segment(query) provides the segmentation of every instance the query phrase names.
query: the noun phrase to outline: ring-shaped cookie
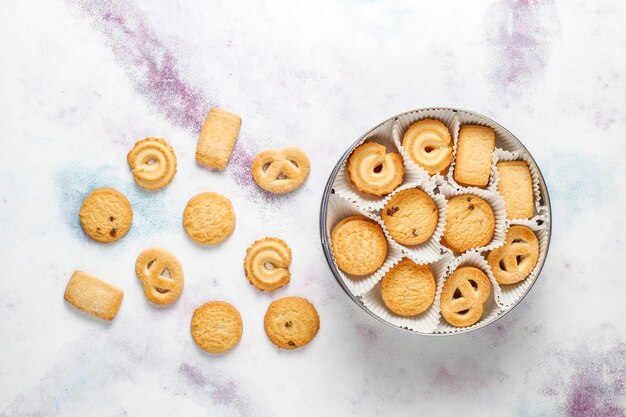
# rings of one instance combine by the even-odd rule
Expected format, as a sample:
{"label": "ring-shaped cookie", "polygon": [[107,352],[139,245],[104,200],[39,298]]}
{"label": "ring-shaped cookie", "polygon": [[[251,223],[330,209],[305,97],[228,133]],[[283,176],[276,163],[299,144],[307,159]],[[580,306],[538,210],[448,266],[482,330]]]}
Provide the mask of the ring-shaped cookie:
{"label": "ring-shaped cookie", "polygon": [[291,262],[291,250],[283,240],[272,237],[267,237],[263,239],[255,241],[246,251],[246,256],[244,262],[244,268],[248,279],[253,286],[262,291],[273,291],[288,284],[290,280],[290,273],[288,269]]}
{"label": "ring-shaped cookie", "polygon": [[281,150],[265,150],[256,155],[253,160],[251,169],[254,180],[260,187],[267,191],[278,194],[287,193],[293,191],[302,185],[309,175],[310,169],[310,163],[308,158],[302,150],[294,147],[288,147]]}
{"label": "ring-shaped cookie", "polygon": [[402,157],[399,153],[387,152],[386,147],[378,143],[368,142],[359,146],[353,151],[348,160],[347,167],[348,173],[351,181],[360,191],[378,196],[389,194],[402,183],[405,170],[404,169]]}
{"label": "ring-shaped cookie", "polygon": [[142,283],[144,294],[152,303],[160,305],[169,304],[177,300],[182,292],[184,284],[184,276],[182,266],[178,260],[173,254],[162,248],[153,247],[145,250],[138,256],[135,267],[137,276]]}
{"label": "ring-shaped cookie", "polygon": [[453,147],[450,132],[446,126],[438,120],[432,119],[423,119],[410,126],[404,135],[402,145],[409,154],[415,163],[427,170],[430,175],[441,173],[449,166],[453,158]]}
{"label": "ring-shaped cookie", "polygon": [[175,174],[177,165],[176,157],[172,148],[165,140],[158,138],[147,138],[137,142],[127,156],[127,160],[137,184],[147,189],[154,190],[159,189],[167,185],[171,181]]}

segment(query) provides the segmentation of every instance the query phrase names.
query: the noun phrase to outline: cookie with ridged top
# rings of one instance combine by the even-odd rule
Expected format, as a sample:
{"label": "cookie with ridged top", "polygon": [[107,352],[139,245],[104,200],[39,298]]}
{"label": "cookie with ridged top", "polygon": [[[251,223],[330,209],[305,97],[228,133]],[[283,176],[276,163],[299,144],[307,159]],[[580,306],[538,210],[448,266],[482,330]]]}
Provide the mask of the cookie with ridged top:
{"label": "cookie with ridged top", "polygon": [[200,244],[209,245],[213,245],[221,242],[231,235],[234,230],[236,223],[234,209],[229,199],[220,194],[213,192],[204,192],[196,195],[190,199],[185,208],[183,218],[183,225],[186,232],[189,237]]}
{"label": "cookie with ridged top", "polygon": [[231,349],[240,341],[243,330],[243,325],[241,317],[237,309],[229,303],[222,301],[212,301],[206,303],[195,310],[191,322],[191,333],[195,342],[199,347],[207,352],[216,354],[225,352]]}

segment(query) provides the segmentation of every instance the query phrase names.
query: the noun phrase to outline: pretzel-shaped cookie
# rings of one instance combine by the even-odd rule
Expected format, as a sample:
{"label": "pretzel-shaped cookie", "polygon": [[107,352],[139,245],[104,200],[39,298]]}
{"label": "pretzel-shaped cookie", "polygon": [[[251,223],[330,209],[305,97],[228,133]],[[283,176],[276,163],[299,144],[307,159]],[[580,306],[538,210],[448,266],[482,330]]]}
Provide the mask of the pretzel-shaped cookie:
{"label": "pretzel-shaped cookie", "polygon": [[488,298],[491,292],[491,284],[486,274],[478,268],[472,267],[459,267],[449,276],[445,280],[441,295],[441,312],[446,321],[452,325],[458,327],[466,327],[474,324],[480,320],[484,311],[484,305]]}
{"label": "pretzel-shaped cookie", "polygon": [[354,150],[348,161],[347,168],[350,179],[359,190],[373,195],[380,196],[390,193],[402,183],[403,177],[405,172],[401,155],[393,152],[387,153],[386,147],[380,144],[372,142],[368,142],[361,145]]}
{"label": "pretzel-shaped cookie", "polygon": [[293,147],[288,147],[281,150],[265,150],[256,155],[252,162],[252,174],[254,179],[259,186],[267,191],[280,194],[290,192],[300,187],[307,178],[310,170],[310,163],[308,158],[304,152],[297,148]]}
{"label": "pretzel-shaped cookie", "polygon": [[154,190],[164,187],[171,181],[176,172],[177,161],[173,149],[165,140],[157,138],[147,138],[137,142],[127,156],[127,160],[137,184],[147,189]]}
{"label": "pretzel-shaped cookie", "polygon": [[251,284],[261,291],[273,291],[288,284],[290,280],[290,274],[288,267],[291,261],[291,250],[283,240],[271,237],[267,237],[256,241],[247,249],[244,264],[246,275]]}
{"label": "pretzel-shaped cookie", "polygon": [[415,163],[426,169],[430,175],[443,172],[450,164],[453,158],[453,153],[451,136],[448,129],[443,123],[438,120],[430,119],[423,119],[411,125],[404,135],[402,145],[407,151]]}
{"label": "pretzel-shaped cookie", "polygon": [[487,260],[498,283],[503,284],[514,284],[524,280],[529,275],[536,265],[538,261],[539,249],[538,239],[532,230],[524,226],[514,225],[509,228],[504,245],[491,251],[487,256]]}
{"label": "pretzel-shaped cookie", "polygon": [[152,303],[161,305],[165,304],[169,304],[178,299],[183,289],[184,283],[184,276],[181,264],[175,256],[164,249],[154,247],[144,250],[138,257],[136,263],[136,273],[143,286],[144,294]]}

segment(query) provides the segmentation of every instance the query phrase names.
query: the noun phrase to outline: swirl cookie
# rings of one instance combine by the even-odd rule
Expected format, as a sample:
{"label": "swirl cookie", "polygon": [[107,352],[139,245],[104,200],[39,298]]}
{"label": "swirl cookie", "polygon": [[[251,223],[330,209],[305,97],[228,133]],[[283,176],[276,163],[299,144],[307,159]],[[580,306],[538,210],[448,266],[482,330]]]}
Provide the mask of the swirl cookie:
{"label": "swirl cookie", "polygon": [[123,291],[112,285],[89,274],[79,271],[75,271],[68,282],[64,295],[64,299],[75,307],[89,314],[104,320],[111,321],[114,319],[121,305],[123,298]]}
{"label": "swirl cookie", "polygon": [[213,301],[206,303],[195,310],[191,322],[191,332],[194,342],[203,350],[210,353],[217,354],[225,352],[233,348],[240,341],[243,330],[243,325],[241,317],[237,309],[227,302],[219,301]]}
{"label": "swirl cookie", "polygon": [[438,120],[430,119],[423,119],[411,125],[404,135],[402,143],[403,148],[408,152],[412,160],[417,164],[428,171],[430,175],[444,172],[453,160],[453,146],[451,136],[449,130],[443,123]]}
{"label": "swirl cookie", "polygon": [[435,298],[436,286],[435,279],[431,269],[428,265],[418,265],[409,259],[404,258],[385,274],[381,282],[380,290],[383,301],[388,308],[395,313],[402,316],[413,316],[421,313],[427,310],[432,304]]}
{"label": "swirl cookie", "polygon": [[389,200],[383,208],[381,216],[390,235],[397,242],[404,245],[417,245],[426,241],[431,237],[435,230],[438,222],[439,215],[437,206],[429,195],[420,189],[413,188],[400,191],[391,196]]}
{"label": "swirl cookie", "polygon": [[526,226],[514,225],[509,228],[504,245],[489,252],[487,256],[487,261],[497,282],[501,284],[514,284],[527,278],[537,264],[539,255],[539,245],[538,240],[534,232]]}
{"label": "swirl cookie", "polygon": [[151,190],[160,189],[170,183],[176,172],[177,163],[175,154],[172,148],[165,140],[157,138],[147,138],[137,142],[127,156],[128,163],[137,184],[144,188]]}
{"label": "swirl cookie", "polygon": [[340,221],[333,229],[331,233],[331,244],[334,257],[339,268],[346,273],[353,275],[360,276],[371,274],[380,268],[386,259],[387,251],[387,241],[379,224],[372,220],[364,216],[351,216]]}
{"label": "swirl cookie", "polygon": [[489,203],[481,198],[471,194],[466,194],[451,198],[448,203],[448,208],[445,228],[441,243],[456,252],[461,253],[473,248],[485,246],[492,240],[495,229],[495,217],[492,209]]}
{"label": "swirl cookie", "polygon": [[266,334],[271,341],[279,348],[292,350],[307,344],[316,336],[320,326],[319,316],[315,308],[309,301],[304,298],[298,297],[286,297],[272,302],[268,308],[264,318],[264,327]]}
{"label": "swirl cookie", "polygon": [[265,150],[256,155],[253,160],[251,169],[254,180],[260,187],[267,191],[279,194],[291,192],[300,187],[308,177],[310,170],[310,163],[308,158],[304,152],[297,148],[293,147],[288,147],[281,150]]}
{"label": "swirl cookie", "polygon": [[128,231],[132,223],[133,213],[131,205],[124,195],[112,188],[100,188],[91,192],[85,199],[79,213],[80,222],[83,230],[88,236],[97,241],[103,243],[109,243],[122,238]]}
{"label": "swirl cookie", "polygon": [[390,193],[402,183],[404,174],[404,168],[402,158],[400,154],[391,152],[387,153],[385,146],[377,143],[369,142],[361,145],[356,148],[348,159],[347,168],[350,180],[360,191],[374,195],[381,196]]}
{"label": "swirl cookie", "polygon": [[153,303],[159,305],[170,304],[179,298],[182,292],[184,284],[184,276],[182,266],[176,257],[165,249],[154,247],[145,250],[137,257],[135,268],[137,277],[141,281],[146,298]]}
{"label": "swirl cookie", "polygon": [[489,181],[495,144],[495,132],[492,128],[476,125],[465,125],[461,126],[457,143],[456,160],[456,165],[454,169],[454,178],[457,183],[466,186],[486,187]]}
{"label": "swirl cookie", "polygon": [[290,273],[288,269],[291,262],[291,250],[283,240],[271,237],[267,237],[263,239],[255,241],[246,251],[246,256],[244,262],[244,268],[248,279],[253,286],[262,291],[273,291],[288,284],[290,280]]}
{"label": "swirl cookie", "polygon": [[440,303],[442,316],[450,324],[456,327],[465,327],[470,326],[476,323],[482,318],[485,304],[491,292],[491,284],[487,275],[479,269],[474,267],[459,267],[449,276],[446,279],[442,290]]}
{"label": "swirl cookie", "polygon": [[213,192],[204,192],[196,195],[190,199],[185,208],[183,216],[183,226],[188,236],[195,241],[204,245],[213,245],[221,242],[230,236],[235,228],[236,222],[234,210],[230,200],[220,194]]}

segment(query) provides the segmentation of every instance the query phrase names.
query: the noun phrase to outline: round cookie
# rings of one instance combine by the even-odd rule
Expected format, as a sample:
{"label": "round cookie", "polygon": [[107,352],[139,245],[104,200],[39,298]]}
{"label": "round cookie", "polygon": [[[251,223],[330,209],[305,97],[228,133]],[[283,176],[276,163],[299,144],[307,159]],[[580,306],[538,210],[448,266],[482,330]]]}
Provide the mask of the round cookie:
{"label": "round cookie", "polygon": [[413,124],[409,127],[404,135],[402,145],[416,164],[427,170],[430,175],[444,172],[453,160],[453,146],[451,136],[449,130],[441,121],[433,119],[423,119]]}
{"label": "round cookie", "polygon": [[136,274],[143,286],[143,290],[146,297],[150,301],[155,304],[160,305],[170,304],[179,298],[182,292],[184,284],[184,276],[182,266],[176,257],[171,253],[163,248],[153,247],[145,250],[137,257],[135,268]]}
{"label": "round cookie", "polygon": [[309,343],[316,335],[320,326],[319,317],[315,308],[309,301],[304,298],[298,297],[286,297],[272,302],[268,308],[264,318],[264,329],[269,339],[278,347],[284,349],[295,349],[303,346]]}
{"label": "round cookie", "polygon": [[449,200],[445,227],[442,239],[442,243],[449,248],[456,252],[461,253],[473,248],[485,246],[492,240],[495,229],[495,217],[492,209],[489,203],[480,197],[470,194],[466,194],[453,197]]}
{"label": "round cookie", "polygon": [[256,155],[252,162],[251,170],[254,180],[260,187],[269,192],[281,194],[293,191],[301,186],[308,177],[310,170],[310,163],[306,154],[300,149],[293,147],[288,147],[280,150],[265,150]]}
{"label": "round cookie", "polygon": [[100,188],[91,192],[85,199],[80,210],[79,215],[80,221],[82,228],[87,235],[98,242],[109,243],[122,238],[128,231],[132,223],[133,213],[131,205],[124,195],[112,188]]}
{"label": "round cookie", "polygon": [[449,276],[445,280],[441,295],[440,303],[442,316],[450,324],[456,327],[466,327],[477,323],[482,317],[484,310],[484,306],[491,292],[491,284],[488,277],[484,272],[477,268],[468,266],[458,268]]}
{"label": "round cookie", "polygon": [[170,183],[176,172],[177,163],[176,157],[172,148],[165,140],[158,138],[147,138],[137,142],[128,154],[127,159],[129,166],[138,185],[147,189],[152,190],[160,189]]}
{"label": "round cookie", "polygon": [[405,258],[387,272],[381,281],[380,289],[382,298],[386,306],[395,313],[402,316],[413,316],[421,313],[427,310],[432,304],[435,298],[436,286],[435,279],[431,269],[428,265],[418,265],[409,259]]}
{"label": "round cookie", "polygon": [[418,245],[428,240],[432,235],[436,229],[439,217],[437,206],[429,195],[425,192],[417,188],[411,188],[394,193],[384,207],[381,216],[390,235],[397,242],[404,245]]}
{"label": "round cookie", "polygon": [[371,274],[380,268],[386,259],[387,251],[387,241],[379,224],[372,220],[364,216],[352,216],[342,220],[332,229],[331,236],[331,244],[334,257],[339,268],[346,273],[353,275],[360,276]]}
{"label": "round cookie", "polygon": [[374,195],[381,196],[390,193],[402,183],[405,170],[404,169],[402,157],[399,153],[387,152],[386,147],[378,143],[368,142],[359,146],[353,151],[348,160],[347,167],[348,174],[351,181],[360,191]]}
{"label": "round cookie", "polygon": [[233,207],[229,199],[220,194],[213,192],[207,192],[198,194],[191,198],[184,209],[183,222],[184,229],[189,237],[200,244],[207,245],[213,245],[223,241],[231,235],[235,227],[236,223],[235,215]]}
{"label": "round cookie", "polygon": [[[246,256],[244,262],[244,268],[248,279],[253,286],[262,291],[273,291],[288,284],[290,280],[290,273],[288,269],[291,262],[291,250],[283,240],[271,237],[267,237],[256,241],[246,250]],[[267,268],[269,263],[272,268]]]}
{"label": "round cookie", "polygon": [[216,354],[225,352],[231,349],[240,341],[243,330],[243,326],[241,317],[237,309],[227,302],[219,301],[211,301],[199,307],[194,311],[191,323],[191,333],[195,343],[202,349],[207,352]]}
{"label": "round cookie", "polygon": [[527,278],[537,264],[539,255],[539,245],[538,240],[534,232],[527,227],[519,225],[513,225],[508,229],[504,245],[497,248],[489,252],[487,256],[487,261],[497,282],[501,284],[514,284]]}

